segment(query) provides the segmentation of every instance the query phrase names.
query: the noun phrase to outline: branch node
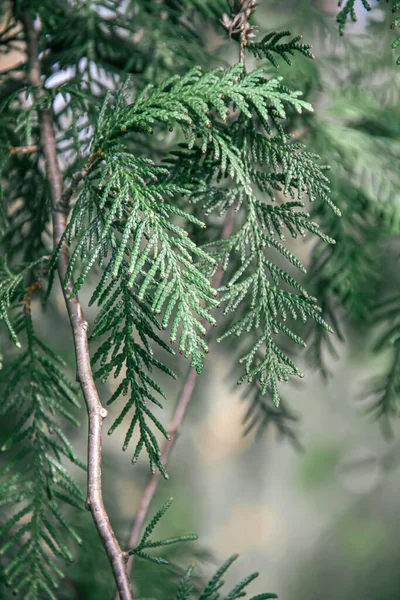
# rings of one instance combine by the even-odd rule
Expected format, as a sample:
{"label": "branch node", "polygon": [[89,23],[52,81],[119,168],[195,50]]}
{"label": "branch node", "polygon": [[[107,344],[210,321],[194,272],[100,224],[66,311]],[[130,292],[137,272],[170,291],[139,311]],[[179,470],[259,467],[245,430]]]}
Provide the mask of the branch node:
{"label": "branch node", "polygon": [[86,333],[88,330],[89,326],[87,321],[86,320],[82,320],[79,324],[79,325]]}

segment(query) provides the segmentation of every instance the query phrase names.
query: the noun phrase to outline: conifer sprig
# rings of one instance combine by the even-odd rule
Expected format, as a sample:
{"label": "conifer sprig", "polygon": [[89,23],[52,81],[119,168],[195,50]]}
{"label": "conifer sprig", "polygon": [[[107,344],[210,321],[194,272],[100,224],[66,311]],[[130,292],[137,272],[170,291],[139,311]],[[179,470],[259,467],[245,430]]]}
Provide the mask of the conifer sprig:
{"label": "conifer sprig", "polygon": [[[240,336],[243,332],[250,333],[254,340],[247,352],[239,361],[245,365],[245,374],[239,379],[238,384],[247,379],[250,383],[255,378],[259,379],[263,395],[270,390],[274,403],[279,406],[278,382],[288,381],[290,376],[304,377],[292,360],[279,348],[274,339],[278,333],[282,333],[298,344],[305,346],[305,342],[288,327],[285,322],[289,314],[293,319],[301,318],[304,322],[310,317],[324,327],[329,328],[320,316],[320,311],[314,298],[310,298],[306,290],[284,271],[272,263],[264,254],[264,249],[272,243],[259,229],[259,223],[253,219],[243,228],[243,240],[249,239],[251,244],[244,252],[241,268],[234,275],[222,291],[221,301],[226,303],[225,314],[236,309],[246,299],[245,309],[239,319],[235,321],[219,339],[220,340],[232,335]],[[299,293],[284,291],[281,287],[281,281],[291,286]]]}
{"label": "conifer sprig", "polygon": [[[230,592],[222,596],[220,591],[225,582],[223,578],[226,572],[233,563],[239,556],[235,554],[225,561],[215,574],[209,581],[198,597],[196,594],[197,600],[236,600],[247,595],[247,586],[258,577],[258,573],[254,573],[245,578],[235,586]],[[191,584],[191,577],[195,566],[194,562],[187,570],[185,575],[182,579],[176,596],[176,600],[188,600],[193,597],[193,588]],[[265,600],[276,599],[278,595],[271,593],[262,593],[248,599],[251,600]]]}
{"label": "conifer sprig", "polygon": [[[245,373],[238,382],[258,380],[262,394],[269,393],[277,407],[281,396],[277,384],[293,376],[302,377],[301,373],[289,356],[281,350],[274,338],[281,333],[299,345],[305,346],[305,341],[286,325],[288,317],[296,320],[299,316],[304,322],[310,318],[328,331],[332,330],[321,316],[316,301],[294,277],[278,266],[271,255],[272,250],[279,251],[295,268],[305,273],[305,268],[283,244],[283,228],[293,237],[310,232],[326,243],[333,243],[332,239],[323,233],[307,212],[296,210],[304,206],[302,198],[306,193],[311,203],[317,199],[338,211],[329,198],[329,184],[323,168],[315,161],[318,157],[305,151],[302,145],[285,146],[281,138],[277,137],[270,138],[254,131],[251,124],[244,127],[242,152],[243,160],[252,183],[273,200],[277,191],[294,199],[277,205],[270,204],[243,190],[228,191],[229,199],[243,205],[246,215],[246,220],[238,231],[227,240],[216,241],[211,255],[218,261],[222,260],[226,269],[235,252],[239,260],[237,267],[227,284],[221,291],[220,299],[225,305],[225,314],[234,311],[237,315],[220,340],[228,336],[245,334],[247,352],[239,361],[245,366]],[[211,206],[207,200],[207,210]]]}
{"label": "conifer sprig", "polygon": [[7,515],[1,526],[0,533],[2,539],[0,553],[11,552],[12,556],[5,570],[6,580],[17,595],[32,600],[38,600],[44,595],[54,600],[56,596],[57,579],[64,577],[58,565],[59,560],[68,562],[72,560],[72,555],[64,537],[67,533],[80,544],[80,538],[64,516],[61,506],[66,504],[79,509],[84,509],[84,498],[77,484],[63,465],[65,459],[83,468],[83,464],[76,456],[71,445],[58,423],[59,415],[74,424],[79,424],[67,406],[79,407],[75,389],[62,371],[63,362],[53,351],[38,338],[34,332],[30,313],[26,312],[23,321],[19,322],[18,333],[22,327],[26,330],[27,342],[26,350],[17,354],[0,373],[0,383],[2,388],[0,415],[15,418],[15,423],[7,440],[3,443],[1,451],[12,453],[9,462],[0,471],[1,482],[0,487],[1,505],[5,507]]}
{"label": "conifer sprig", "polygon": [[149,539],[154,529],[158,523],[163,517],[172,504],[173,499],[172,498],[167,501],[155,515],[145,529],[141,539],[137,546],[128,551],[129,556],[134,555],[158,564],[166,565],[169,564],[168,560],[152,554],[147,551],[172,545],[183,542],[194,541],[198,539],[198,535],[185,535],[158,541],[152,540]]}
{"label": "conifer sprig", "polygon": [[132,457],[132,462],[136,462],[142,449],[146,450],[149,457],[151,469],[158,468],[167,477],[166,472],[160,460],[160,446],[151,428],[157,428],[165,438],[169,438],[169,434],[151,409],[151,404],[162,408],[162,403],[154,396],[154,392],[164,398],[164,393],[154,378],[153,370],[162,371],[175,378],[174,373],[154,356],[152,345],[155,344],[172,354],[171,348],[155,333],[161,327],[145,302],[139,300],[137,294],[126,282],[128,278],[128,265],[124,262],[122,266],[122,278],[111,282],[108,286],[104,288],[104,277],[91,299],[93,303],[95,295],[101,294],[98,301],[100,311],[96,319],[96,325],[91,337],[104,339],[93,356],[92,361],[95,376],[105,382],[112,373],[116,377],[124,371],[122,379],[108,402],[109,406],[122,397],[128,397],[125,406],[108,431],[110,435],[122,422],[132,409],[131,423],[125,437],[123,449],[126,450],[136,430],[139,430],[139,438]]}
{"label": "conifer sprig", "polygon": [[271,32],[267,34],[258,42],[251,42],[246,45],[246,50],[252,53],[258,59],[266,58],[276,67],[278,67],[278,63],[274,54],[279,56],[289,65],[293,64],[290,57],[297,52],[308,58],[314,58],[314,57],[310,50],[311,46],[308,44],[299,43],[303,36],[299,35],[294,37],[289,41],[281,42],[282,39],[291,35],[290,31],[281,31],[279,32]]}
{"label": "conifer sprig", "polygon": [[197,66],[181,77],[175,75],[158,86],[148,85],[130,106],[124,107],[124,90],[119,96],[113,111],[109,111],[109,118],[98,128],[102,135],[99,141],[113,139],[122,136],[128,131],[151,133],[156,122],[168,125],[175,122],[181,126],[188,138],[189,149],[196,143],[196,134],[200,134],[202,152],[207,150],[208,145],[216,146],[215,151],[218,158],[222,152],[217,150],[220,143],[219,129],[215,127],[218,122],[218,115],[224,124],[233,107],[239,109],[247,118],[251,118],[253,112],[257,114],[264,126],[269,127],[270,120],[274,118],[285,118],[286,112],[285,107],[290,106],[299,112],[312,109],[311,105],[300,98],[301,92],[288,90],[281,84],[281,78],[271,78],[261,69],[257,69],[247,74],[243,74],[243,63],[238,63],[229,69],[217,68],[204,74]]}
{"label": "conifer sprig", "polygon": [[[171,217],[178,216],[195,225],[205,226],[192,215],[165,201],[166,196],[199,195],[191,173],[178,168],[170,170],[155,166],[150,160],[132,156],[119,145],[118,138],[128,138],[133,133],[150,133],[155,124],[170,125],[175,121],[182,126],[188,138],[189,154],[194,150],[197,135],[201,137],[201,154],[207,154],[211,145],[214,162],[200,163],[214,175],[228,174],[251,199],[251,180],[263,191],[277,189],[300,198],[306,191],[311,201],[319,194],[329,203],[327,180],[315,162],[315,156],[296,145],[287,151],[282,142],[285,138],[278,121],[286,117],[286,105],[298,111],[312,108],[298,98],[299,94],[282,87],[278,78],[270,79],[259,69],[244,75],[241,63],[225,71],[218,68],[204,75],[198,67],[182,77],[173,77],[158,86],[149,86],[130,104],[128,97],[128,82],[113,101],[107,97],[99,118],[92,149],[101,156],[91,171],[79,196],[64,238],[75,245],[64,284],[68,285],[78,258],[83,262],[71,296],[77,293],[96,259],[102,265],[106,257],[113,252],[104,274],[119,277],[122,261],[130,265],[124,269],[128,287],[135,288],[139,302],[144,300],[148,291],[152,293],[151,311],[156,315],[163,311],[162,327],[171,326],[171,342],[175,341],[180,327],[179,351],[192,359],[192,364],[200,373],[207,346],[200,336],[206,332],[200,319],[215,322],[208,309],[216,305],[215,294],[203,272],[211,274],[222,255],[205,252],[189,239],[185,231],[171,221]],[[244,259],[248,264],[257,258],[266,244],[272,245],[298,266],[298,261],[270,236],[258,237],[256,215],[270,229],[286,225],[293,236],[307,229],[327,240],[305,213],[292,214],[292,205],[275,209],[255,203],[243,233],[243,239],[249,236],[251,251]],[[266,349],[270,360],[261,371],[271,370],[268,382],[274,389],[274,401],[278,402],[276,379],[287,379],[289,372],[299,374],[289,359],[273,344]],[[279,128],[279,137],[271,139],[256,133],[252,124],[248,126],[252,136],[249,154],[260,169],[253,168],[240,143],[237,148],[232,141],[240,140],[240,123],[252,122],[253,115],[260,120],[266,132],[271,133],[273,124]],[[291,277],[268,260],[262,259],[252,279],[264,281],[263,268],[268,270],[276,282],[280,279],[300,289]],[[233,124],[231,142],[220,127],[234,107],[240,108],[241,117]],[[318,318],[308,300],[302,314]],[[151,463],[155,464],[158,447],[153,445],[156,453],[151,452]],[[111,363],[98,372],[104,374],[114,368]],[[273,325],[295,339],[285,326]],[[267,335],[270,341],[271,324],[267,316]],[[280,358],[276,373],[273,353]],[[298,300],[285,299],[293,309]],[[256,344],[257,348],[268,338],[261,337]],[[255,353],[254,349],[247,369],[248,373]],[[139,444],[140,450],[146,437],[142,435]],[[238,305],[239,301],[230,303],[230,310]],[[250,320],[258,322],[260,318],[253,314]],[[229,297],[236,293],[237,286],[231,289]],[[265,315],[271,308],[262,304]],[[202,262],[193,265],[193,256]],[[109,302],[105,306],[108,311],[113,305]],[[265,166],[273,173],[266,173]],[[101,152],[95,149],[101,144]]]}

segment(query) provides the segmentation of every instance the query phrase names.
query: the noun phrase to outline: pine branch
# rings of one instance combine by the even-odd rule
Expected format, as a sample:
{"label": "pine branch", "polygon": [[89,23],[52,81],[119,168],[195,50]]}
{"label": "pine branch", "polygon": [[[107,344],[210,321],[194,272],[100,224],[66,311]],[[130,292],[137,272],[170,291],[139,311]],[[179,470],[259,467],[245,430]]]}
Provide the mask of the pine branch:
{"label": "pine branch", "polygon": [[[79,300],[76,296],[70,300],[73,285],[69,284],[68,288],[64,291],[64,295],[73,333],[77,363],[77,375],[87,406],[89,421],[88,444],[88,490],[87,507],[91,512],[111,564],[121,600],[131,600],[132,594],[123,554],[116,539],[103,503],[101,485],[101,438],[102,420],[108,413],[102,406],[93,379],[90,363],[87,335],[87,326]],[[67,221],[68,206],[63,203],[62,177],[58,164],[51,108],[43,108],[38,112],[41,145],[45,160],[53,201],[53,215],[54,245],[56,249],[63,237]],[[31,85],[35,87],[39,98],[41,93],[41,75],[40,70],[38,36],[31,13],[26,7],[21,16],[26,36],[29,67],[28,74]],[[69,262],[68,246],[63,243],[58,260],[58,270],[61,281],[64,281]]]}

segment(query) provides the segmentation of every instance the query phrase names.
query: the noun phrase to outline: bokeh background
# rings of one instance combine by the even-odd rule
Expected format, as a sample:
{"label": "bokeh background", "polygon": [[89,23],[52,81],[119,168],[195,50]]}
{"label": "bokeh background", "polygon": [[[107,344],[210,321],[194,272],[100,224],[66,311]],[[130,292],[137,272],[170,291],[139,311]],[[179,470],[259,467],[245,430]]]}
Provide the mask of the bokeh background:
{"label": "bokeh background", "polygon": [[[170,559],[170,566],[156,566],[137,559],[134,582],[140,596],[162,600],[173,597],[176,581],[191,562],[197,560],[196,577],[201,581],[234,551],[241,555],[226,578],[232,583],[250,572],[259,571],[261,575],[251,588],[253,594],[274,590],[284,600],[335,600],[339,598],[355,600],[395,600],[400,598],[400,509],[400,427],[394,422],[392,438],[383,437],[379,423],[365,413],[365,383],[374,375],[384,372],[391,359],[390,353],[375,354],[373,348],[377,332],[370,319],[338,311],[346,341],[333,340],[337,358],[322,346],[324,364],[331,373],[327,379],[316,369],[310,353],[304,352],[298,358],[307,377],[286,390],[287,402],[297,419],[290,424],[294,438],[279,436],[273,425],[257,436],[254,430],[244,437],[243,420],[248,406],[236,384],[232,366],[235,359],[235,347],[213,344],[210,357],[198,381],[188,414],[168,468],[170,481],[161,480],[151,510],[152,515],[170,496],[175,502],[155,532],[161,537],[196,532],[200,540],[162,554]],[[315,118],[327,127],[340,130],[350,118],[368,110],[366,98],[372,98],[379,106],[395,112],[400,92],[400,69],[389,49],[390,32],[386,13],[377,7],[368,15],[360,6],[358,22],[347,27],[345,39],[339,38],[335,17],[338,3],[334,0],[299,0],[295,1],[261,0],[257,18],[261,32],[288,29],[312,45],[316,60],[310,64],[300,56],[291,68],[280,62],[279,73],[315,105]],[[104,440],[104,491],[106,504],[121,541],[127,540],[133,518],[149,474],[145,457],[134,467],[121,451],[124,428]],[[89,514],[73,516],[86,544],[75,551],[76,558],[59,598],[100,599],[113,597],[109,569]],[[40,318],[41,335],[52,339],[52,347],[73,366],[72,341],[65,317],[63,300],[59,293],[55,304]],[[374,248],[381,279],[367,282],[378,298],[399,286],[400,276],[396,261],[398,240],[393,235]],[[392,147],[389,155],[383,146],[359,146],[361,138],[341,139],[356,165],[371,169],[384,162],[389,181],[397,168]],[[235,62],[232,45],[211,27],[202,32],[210,52],[215,53],[215,62]],[[164,381],[168,399],[161,419],[167,424],[181,385]],[[292,242],[294,251],[306,263],[310,261],[313,243],[306,240]],[[84,430],[68,432],[82,458],[85,454]],[[186,376],[188,364],[176,358],[171,363],[181,380]],[[340,166],[340,153],[330,153],[329,147],[323,158],[337,170]],[[389,193],[391,202],[400,202],[394,184]],[[16,58],[0,56],[0,69]],[[100,391],[105,398],[111,391],[103,386]],[[82,297],[83,305],[90,295],[89,289]],[[92,321],[95,315],[87,310],[87,318]],[[85,428],[84,410],[79,418]],[[376,194],[377,204],[385,199]]]}

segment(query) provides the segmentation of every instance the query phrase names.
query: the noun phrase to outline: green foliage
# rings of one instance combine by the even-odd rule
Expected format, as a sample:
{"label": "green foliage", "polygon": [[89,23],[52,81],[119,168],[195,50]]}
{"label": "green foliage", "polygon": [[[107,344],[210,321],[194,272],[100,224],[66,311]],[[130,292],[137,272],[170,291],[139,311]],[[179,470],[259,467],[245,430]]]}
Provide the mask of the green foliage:
{"label": "green foliage", "polygon": [[153,394],[154,390],[164,398],[164,393],[152,376],[153,369],[160,370],[175,378],[174,373],[154,356],[151,343],[154,343],[171,353],[170,347],[154,332],[161,327],[146,304],[138,299],[138,295],[127,285],[128,273],[128,264],[122,263],[124,277],[120,280],[114,280],[106,287],[104,276],[92,296],[91,303],[98,297],[98,303],[101,308],[96,319],[96,325],[91,337],[93,339],[107,336],[93,356],[92,363],[95,368],[94,375],[104,383],[113,372],[115,378],[124,370],[124,375],[115,392],[108,401],[109,406],[121,397],[129,396],[125,406],[108,431],[110,435],[132,409],[134,411],[129,428],[126,434],[123,449],[126,450],[136,429],[139,428],[140,436],[132,457],[132,462],[136,462],[142,449],[146,448],[152,471],[157,467],[167,477],[165,470],[160,460],[160,451],[159,444],[148,423],[155,427],[168,439],[169,435],[148,405],[148,401],[162,409],[162,404]]}
{"label": "green foliage", "polygon": [[[7,199],[7,211],[4,215],[6,222],[0,230],[1,236],[1,248],[6,252],[10,264],[14,267],[17,262],[30,262],[50,253],[51,247],[49,225],[50,214],[49,193],[47,182],[39,164],[38,157],[19,155],[9,155],[2,168],[2,178],[4,182],[4,188],[3,193]],[[18,142],[15,134],[8,136],[7,131],[3,131],[4,143],[12,144]],[[24,127],[28,126],[25,121]],[[0,153],[4,152],[1,148]]]}
{"label": "green foliage", "polygon": [[34,270],[39,264],[44,263],[40,259],[26,266],[18,273],[14,273],[9,269],[6,257],[0,257],[0,322],[3,321],[7,328],[11,338],[15,345],[19,348],[21,347],[17,334],[16,328],[13,324],[13,318],[15,314],[21,313],[21,306],[25,292],[24,282],[27,274]]}
{"label": "green foliage", "polygon": [[[209,324],[216,325],[214,309],[221,304],[225,315],[221,339],[230,338],[233,351],[240,354],[241,382],[248,380],[245,430],[263,431],[272,426],[298,446],[293,415],[282,398],[281,383],[302,376],[292,347],[306,345],[307,333],[299,322],[306,322],[314,338],[315,357],[322,367],[322,347],[329,343],[331,330],[341,333],[341,310],[362,322],[371,310],[378,267],[377,254],[383,237],[398,232],[398,211],[393,200],[400,189],[397,178],[386,176],[398,153],[396,126],[399,110],[370,100],[373,94],[356,94],[360,75],[357,71],[341,105],[325,84],[323,72],[298,65],[291,75],[284,70],[294,55],[311,59],[310,46],[286,31],[272,32],[245,46],[252,55],[282,68],[284,77],[271,77],[264,68],[246,72],[242,64],[209,70],[216,62],[211,52],[205,52],[203,32],[220,19],[226,7],[222,0],[177,0],[164,2],[101,0],[87,2],[30,0],[29,7],[40,23],[40,58],[43,86],[39,95],[30,83],[25,60],[0,76],[0,148],[5,209],[0,210],[0,227],[6,259],[0,265],[0,316],[16,344],[22,327],[27,333],[27,344],[1,375],[5,385],[2,409],[15,423],[8,446],[15,454],[3,471],[5,502],[24,504],[11,511],[3,533],[12,535],[2,550],[16,548],[8,568],[9,582],[28,598],[53,597],[54,574],[60,574],[54,558],[71,558],[60,529],[70,530],[58,508],[60,501],[82,506],[81,493],[60,462],[61,455],[80,465],[57,422],[58,414],[74,420],[63,403],[76,401],[72,388],[61,371],[59,359],[39,341],[32,328],[26,292],[39,275],[50,285],[61,246],[54,251],[49,270],[38,270],[52,250],[50,195],[38,123],[40,111],[52,109],[59,162],[63,171],[65,196],[73,205],[63,240],[70,247],[70,262],[63,286],[72,286],[72,298],[101,273],[89,303],[98,309],[92,333],[94,375],[104,383],[115,377],[118,381],[107,404],[123,403],[108,433],[129,421],[123,449],[135,440],[132,463],[145,451],[152,471],[158,469],[165,475],[158,436],[169,436],[156,411],[164,394],[158,380],[159,374],[175,375],[157,353],[173,353],[161,329],[200,374],[209,348],[205,336]],[[399,382],[399,347],[394,303],[385,307],[387,330],[379,346],[392,345],[394,363],[389,375],[374,390],[378,414],[395,414]],[[196,538],[188,535],[155,542],[149,538],[170,503],[165,504],[151,521],[138,545],[128,552],[161,565],[168,561],[152,554],[153,549]],[[296,254],[292,241],[307,236],[317,240],[309,273]],[[231,557],[198,595],[198,600],[222,600],[219,590]],[[21,27],[0,33],[1,51],[24,41]],[[182,581],[176,600],[193,598],[192,565]],[[255,574],[239,583],[224,599],[242,598]],[[338,18],[341,29],[354,14],[355,0],[346,2]],[[212,278],[220,264],[224,278],[219,290],[213,289]],[[316,117],[298,89],[322,107]],[[233,218],[232,235],[223,240],[220,227]],[[343,82],[350,70],[335,56]],[[273,594],[260,594],[252,600],[275,598]],[[14,19],[20,19],[18,3],[14,4]],[[333,164],[328,180],[325,164]],[[26,154],[17,148],[33,145]],[[296,138],[307,138],[307,147]]]}
{"label": "green foliage", "polygon": [[303,38],[300,35],[296,36],[290,40],[285,42],[281,42],[282,38],[292,35],[289,31],[283,31],[279,32],[271,32],[267,34],[258,42],[253,42],[247,45],[247,49],[257,58],[261,59],[265,57],[276,67],[278,66],[274,53],[282,57],[287,64],[291,66],[292,62],[290,56],[293,56],[297,51],[308,58],[314,58],[314,57],[310,50],[311,46],[307,44],[302,44],[298,42]]}
{"label": "green foliage", "polygon": [[[235,600],[246,595],[247,591],[247,586],[258,577],[258,573],[254,573],[245,578],[240,582],[227,594],[222,596],[219,590],[224,584],[223,576],[232,564],[238,557],[236,553],[228,559],[218,570],[215,574],[209,581],[202,592],[197,596],[198,600]],[[191,576],[196,564],[192,564],[187,571],[181,582],[178,592],[176,596],[176,600],[189,600],[192,596],[193,589],[191,585]],[[251,600],[265,600],[277,598],[276,594],[267,593],[263,593],[248,599]]]}
{"label": "green foliage", "polygon": [[[244,332],[251,333],[252,343],[249,350],[239,361],[245,364],[245,373],[239,380],[239,384],[246,379],[250,382],[255,378],[259,379],[263,395],[270,390],[274,404],[279,405],[278,381],[288,381],[289,376],[303,376],[289,357],[279,348],[273,337],[281,332],[299,345],[305,344],[285,323],[289,315],[293,320],[299,317],[305,321],[311,317],[321,325],[328,327],[320,317],[315,298],[310,298],[307,292],[294,278],[279,267],[273,264],[265,254],[265,249],[269,247],[275,248],[300,270],[304,269],[297,259],[272,237],[275,232],[279,232],[283,223],[288,224],[293,237],[303,230],[301,221],[303,214],[289,211],[293,206],[298,207],[298,203],[289,203],[281,209],[258,203],[253,197],[249,210],[248,219],[239,231],[222,246],[224,254],[230,253],[235,246],[241,254],[241,267],[230,279],[222,292],[221,300],[226,303],[225,313],[236,309],[244,300],[248,300],[241,317],[232,324],[220,339],[233,335],[240,335]],[[295,289],[295,293],[282,289],[281,281]],[[269,227],[269,236],[262,231]],[[305,225],[309,224],[305,215]],[[265,351],[260,350],[265,347]]]}
{"label": "green foliage", "polygon": [[57,598],[53,590],[58,588],[57,578],[64,577],[57,563],[60,559],[69,562],[73,556],[63,538],[67,533],[80,544],[80,539],[65,517],[60,507],[64,504],[80,509],[84,507],[84,499],[78,486],[63,464],[63,458],[84,468],[58,423],[58,417],[62,416],[75,425],[79,425],[67,406],[79,407],[74,388],[61,370],[63,362],[53,351],[38,338],[34,331],[30,315],[27,311],[16,327],[17,334],[24,328],[27,339],[26,350],[18,352],[13,359],[6,363],[4,370],[0,371],[1,396],[0,413],[3,418],[8,416],[14,419],[14,426],[0,450],[11,454],[8,462],[0,471],[1,482],[0,487],[1,504],[5,509],[5,519],[1,525],[0,534],[2,539],[0,553],[11,552],[11,557],[5,569],[6,580],[15,592],[26,599],[38,600],[44,594],[53,599]]}
{"label": "green foliage", "polygon": [[21,290],[23,294],[23,273],[17,274],[13,274],[7,266],[7,262],[5,258],[0,258],[0,320],[3,321],[7,328],[11,338],[17,347],[20,349],[21,345],[18,339],[17,334],[8,313],[16,309],[16,298],[21,296]]}
{"label": "green foliage", "polygon": [[[131,391],[130,399],[110,430],[114,430],[131,408],[135,411],[124,444],[125,449],[138,425],[141,436],[132,457],[136,461],[142,448],[146,448],[152,468],[160,467],[158,444],[145,420],[150,418],[165,436],[165,430],[145,403],[146,398],[158,404],[148,387],[161,391],[153,379],[149,379],[142,367],[167,369],[152,357],[149,340],[164,345],[151,331],[159,323],[151,316],[161,314],[161,326],[169,329],[172,344],[179,338],[179,351],[191,360],[191,364],[200,372],[208,348],[202,337],[206,332],[202,320],[216,324],[209,310],[219,302],[227,303],[225,312],[235,310],[244,299],[253,299],[250,308],[225,335],[254,330],[255,342],[247,356],[245,380],[260,379],[263,394],[270,388],[275,404],[279,403],[278,382],[300,373],[291,360],[279,349],[272,336],[280,331],[299,344],[304,343],[284,323],[288,311],[293,317],[312,318],[323,324],[314,301],[293,278],[263,254],[268,245],[276,249],[298,268],[303,269],[299,262],[274,236],[285,225],[293,237],[308,231],[330,242],[305,212],[296,212],[306,192],[312,202],[319,195],[331,206],[326,176],[316,162],[317,157],[297,144],[288,144],[279,122],[286,117],[286,106],[297,111],[312,107],[282,85],[279,78],[269,78],[259,69],[244,75],[242,65],[238,64],[227,71],[216,69],[204,75],[197,67],[182,77],[173,77],[158,86],[148,86],[133,102],[129,102],[128,81],[113,101],[108,96],[100,113],[93,141],[89,174],[78,196],[64,238],[74,247],[64,285],[68,285],[79,259],[82,265],[71,295],[78,293],[95,261],[106,268],[91,302],[98,300],[101,307],[93,337],[108,334],[107,339],[96,353],[94,363],[101,359],[101,365],[96,374],[104,380],[114,369],[116,377],[126,366],[126,375],[109,402]],[[177,206],[177,200],[185,196],[199,204],[207,196],[206,213],[210,211],[210,198],[218,199],[218,194],[228,194],[228,205],[246,197],[247,218],[233,237],[219,242],[215,251],[210,251],[213,242],[202,248],[188,237],[188,232],[172,220],[177,217],[192,225],[204,227],[204,222]],[[167,168],[155,165],[148,157],[137,157],[127,152],[121,142],[128,143],[132,134],[149,134],[158,125],[171,127],[174,122],[181,126],[188,141],[188,150]],[[241,265],[218,301],[209,281],[219,260],[227,262],[234,248],[239,250]],[[258,200],[251,190],[252,183],[272,197],[276,189],[298,200],[274,207]],[[236,188],[215,188],[211,182],[224,176],[236,180]],[[231,136],[224,124],[235,107],[241,114],[231,126]],[[133,325],[144,345],[144,349],[131,339]],[[280,281],[292,286],[300,294],[293,294],[280,288]],[[254,117],[260,122],[271,138],[257,132]],[[259,360],[259,348],[266,343],[265,357]],[[134,319],[135,312],[134,305],[139,306],[141,317]],[[279,135],[272,135],[272,126],[278,127]],[[115,281],[106,285],[110,276]],[[175,203],[165,202],[169,196]]]}
{"label": "green foliage", "polygon": [[[339,0],[338,5],[343,7],[339,14],[337,16],[337,21],[339,25],[339,30],[341,35],[345,34],[344,33],[344,28],[349,18],[353,21],[357,21],[357,18],[354,6],[355,6],[356,0]],[[367,0],[361,0],[362,5],[368,12],[372,8],[370,4]]]}
{"label": "green foliage", "polygon": [[136,547],[128,551],[128,555],[134,555],[156,563],[166,565],[170,563],[167,560],[149,553],[148,550],[165,547],[178,543],[190,541],[194,541],[198,539],[198,535],[185,535],[158,541],[150,540],[149,538],[157,524],[171,506],[173,500],[172,498],[165,503],[152,519],[145,529],[140,541]]}
{"label": "green foliage", "polygon": [[[360,325],[366,322],[376,302],[376,294],[379,289],[381,250],[384,239],[398,231],[399,217],[397,198],[400,190],[400,180],[396,173],[387,177],[398,151],[398,131],[390,125],[397,119],[398,107],[379,107],[374,99],[367,93],[348,87],[339,95],[331,97],[316,121],[310,128],[310,142],[332,165],[330,177],[334,201],[341,211],[342,217],[338,220],[319,202],[314,203],[312,213],[327,233],[337,241],[335,245],[317,244],[314,250],[309,276],[312,293],[320,300],[324,317],[334,329],[337,337],[343,341],[344,337],[343,314]],[[324,373],[328,373],[323,354],[324,346],[335,356],[337,352],[333,343],[321,329],[312,330],[310,354],[312,360]]]}

